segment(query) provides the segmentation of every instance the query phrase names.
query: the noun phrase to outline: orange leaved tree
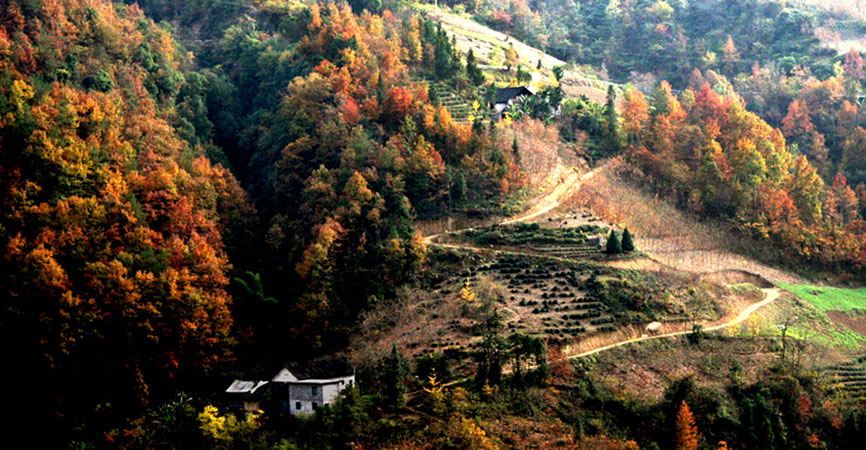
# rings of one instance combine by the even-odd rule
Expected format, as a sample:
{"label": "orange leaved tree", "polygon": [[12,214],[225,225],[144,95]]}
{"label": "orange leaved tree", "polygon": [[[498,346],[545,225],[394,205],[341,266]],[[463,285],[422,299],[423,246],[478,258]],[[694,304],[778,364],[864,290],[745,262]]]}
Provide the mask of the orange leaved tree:
{"label": "orange leaved tree", "polygon": [[677,414],[676,427],[676,450],[698,450],[700,435],[695,424],[694,418],[692,413],[686,402],[682,401]]}

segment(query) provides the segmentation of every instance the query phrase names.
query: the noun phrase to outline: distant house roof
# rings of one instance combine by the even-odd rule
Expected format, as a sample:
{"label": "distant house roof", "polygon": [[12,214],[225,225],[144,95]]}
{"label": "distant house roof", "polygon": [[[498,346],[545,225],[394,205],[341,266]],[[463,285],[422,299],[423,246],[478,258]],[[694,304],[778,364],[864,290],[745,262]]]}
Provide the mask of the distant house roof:
{"label": "distant house roof", "polygon": [[234,380],[233,382],[225,392],[228,393],[248,393],[252,394],[261,387],[269,383],[266,381],[254,381],[238,380]]}
{"label": "distant house roof", "polygon": [[495,98],[495,104],[508,103],[508,101],[517,97],[525,95],[534,95],[533,92],[526,87],[521,86],[519,87],[515,87],[501,88],[496,91]]}
{"label": "distant house roof", "polygon": [[351,376],[355,373],[354,368],[347,360],[340,358],[335,359],[325,359],[310,361],[289,363],[271,380],[275,382],[313,382],[321,380],[327,380]]}

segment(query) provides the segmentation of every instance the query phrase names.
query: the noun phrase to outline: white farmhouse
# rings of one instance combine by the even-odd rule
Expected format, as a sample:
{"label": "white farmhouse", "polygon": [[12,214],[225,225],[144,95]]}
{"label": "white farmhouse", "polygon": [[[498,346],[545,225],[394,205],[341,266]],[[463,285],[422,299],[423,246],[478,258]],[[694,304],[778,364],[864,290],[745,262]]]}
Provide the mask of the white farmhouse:
{"label": "white farmhouse", "polygon": [[501,88],[496,91],[494,99],[494,103],[495,113],[493,117],[494,119],[498,120],[502,118],[505,111],[516,102],[519,98],[534,95],[532,91],[526,87],[521,86],[519,87],[513,87]]}
{"label": "white farmhouse", "polygon": [[308,414],[314,413],[320,406],[332,403],[340,391],[355,384],[355,370],[345,359],[328,359],[287,364],[270,382],[278,384],[278,389],[288,394],[288,403],[285,408],[293,415]]}

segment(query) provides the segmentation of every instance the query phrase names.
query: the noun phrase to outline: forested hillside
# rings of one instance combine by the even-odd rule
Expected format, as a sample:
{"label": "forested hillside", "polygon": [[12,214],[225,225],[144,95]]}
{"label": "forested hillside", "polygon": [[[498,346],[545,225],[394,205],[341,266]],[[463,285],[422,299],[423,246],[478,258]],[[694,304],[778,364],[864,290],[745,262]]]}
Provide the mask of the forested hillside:
{"label": "forested hillside", "polygon": [[[681,149],[685,154],[644,155],[638,164],[657,179],[655,186],[667,193],[676,193],[679,204],[708,216],[730,218],[748,234],[772,239],[777,262],[787,258],[793,250],[806,260],[848,268],[859,268],[863,253],[860,242],[863,231],[862,213],[866,198],[864,150],[859,133],[865,127],[859,105],[864,91],[864,60],[856,49],[842,56],[822,44],[820,30],[828,16],[856,27],[866,26],[856,17],[845,16],[851,9],[828,7],[831,12],[773,0],[697,1],[684,2],[648,1],[588,1],[568,2],[477,2],[460,6],[492,26],[539,45],[562,59],[606,69],[614,79],[633,82],[656,102],[644,107],[641,91],[630,92],[623,126],[630,129],[623,147],[635,146],[632,156],[641,154],[642,146],[654,151]],[[753,178],[736,180],[737,162],[728,166],[737,145],[755,146],[761,158],[751,158]],[[703,162],[717,136],[727,157],[713,170]],[[682,118],[669,116],[668,101],[657,96],[669,96],[675,91],[683,105]],[[776,208],[792,213],[810,210],[783,233],[780,223],[791,221],[772,212]],[[742,130],[766,126],[765,122],[783,133],[765,131],[758,137],[727,128],[731,124]],[[606,134],[597,124],[582,119],[578,127],[594,137]],[[646,130],[662,126],[672,140],[650,143],[658,131]],[[656,87],[658,80],[668,84],[666,95]],[[696,182],[698,173],[719,180]],[[786,199],[769,193],[784,187]],[[604,151],[611,152],[610,140],[604,140]],[[825,231],[794,232],[808,228]],[[759,196],[748,184],[764,192]],[[767,202],[775,196],[773,209]],[[659,123],[659,114],[669,118]]]}
{"label": "forested hillside", "polygon": [[195,129],[197,106],[203,76],[190,72],[190,56],[175,46],[170,34],[154,25],[137,7],[119,8],[108,2],[31,2],[9,4],[0,15],[0,145],[2,273],[3,312],[0,318],[7,363],[4,379],[20,387],[10,394],[24,409],[23,417],[54,429],[56,420],[66,427],[79,423],[100,424],[142,408],[151,397],[165,397],[178,387],[195,381],[231,358],[233,337],[226,242],[240,237],[245,220],[254,220],[253,209],[234,177],[224,168],[208,160],[207,128]]}
{"label": "forested hillside", "polygon": [[654,187],[662,192],[675,196],[683,207],[711,216],[730,219],[744,232],[767,242],[767,247],[779,253],[779,261],[794,255],[819,267],[860,272],[866,249],[863,245],[864,225],[857,197],[840,172],[827,187],[805,156],[796,156],[787,150],[783,134],[743,108],[742,100],[733,95],[721,97],[705,83],[699,92],[686,90],[679,99],[671,94],[670,85],[663,81],[648,104],[639,91],[631,91],[624,103],[624,126],[629,142],[634,143],[628,157],[639,169],[651,176]]}
{"label": "forested hillside", "polygon": [[798,65],[806,66],[821,77],[832,74],[834,51],[822,47],[813,30],[821,25],[814,13],[786,5],[782,0],[629,0],[625,1],[591,0],[557,1],[489,0],[466,4],[466,8],[482,20],[500,29],[540,46],[563,60],[606,67],[613,78],[627,82],[636,74],[650,73],[667,80],[678,89],[686,82],[692,69],[713,70],[732,78],[739,73],[747,72],[756,64],[762,65],[772,62],[787,72]]}
{"label": "forested hillside", "polygon": [[[839,56],[821,31],[827,16],[855,31],[864,25],[850,4],[828,11],[777,0],[518,0],[444,1],[456,20],[477,20],[533,45],[534,70],[507,40],[485,44],[484,65],[471,50],[463,55],[431,5],[412,2],[280,0],[3,0],[0,17],[0,322],[11,441],[22,436],[37,448],[678,448],[849,448],[864,431],[862,348],[866,340],[861,290],[866,258],[866,62],[855,49]],[[628,222],[661,203],[651,224],[694,224],[722,231],[704,246],[774,266],[788,284],[743,267],[706,271],[661,262]],[[327,367],[347,366],[352,379],[304,414],[275,371],[311,359]],[[623,84],[586,78],[604,105],[565,89],[567,68],[553,56]],[[466,27],[461,45],[483,42],[476,27]],[[642,208],[632,208],[611,193],[628,193]],[[304,389],[323,381],[309,374]],[[521,93],[497,102],[497,94]]]}
{"label": "forested hillside", "polygon": [[283,360],[285,345],[303,350],[295,358],[318,354],[326,344],[339,342],[360,311],[393,292],[424,261],[425,249],[412,225],[416,216],[442,214],[467,202],[507,196],[521,184],[522,174],[513,161],[510,140],[499,139],[485,127],[454,124],[446,110],[429,99],[425,78],[455,81],[466,74],[449,41],[429,22],[384,15],[354,15],[346,5],[295,5],[271,11],[283,26],[257,28],[257,23],[227,10],[189,13],[232,26],[206,46],[200,61],[138,8],[101,1],[12,2],[0,15],[0,127],[2,131],[2,249],[3,331],[15,377],[28,383],[19,401],[41,420],[100,427],[217,373],[239,360],[260,364]]}

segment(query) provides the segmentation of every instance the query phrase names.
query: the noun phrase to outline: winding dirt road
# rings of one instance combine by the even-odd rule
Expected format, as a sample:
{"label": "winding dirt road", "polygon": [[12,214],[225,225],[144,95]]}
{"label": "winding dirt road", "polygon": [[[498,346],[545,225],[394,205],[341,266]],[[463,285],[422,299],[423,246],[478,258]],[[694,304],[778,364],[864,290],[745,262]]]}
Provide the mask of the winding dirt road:
{"label": "winding dirt road", "polygon": [[[558,184],[554,187],[552,191],[539,199],[535,206],[523,213],[499,223],[499,225],[505,225],[527,221],[547,213],[560,206],[560,201],[567,196],[568,193],[579,187],[581,183],[591,178],[600,167],[580,175],[575,169]],[[475,251],[487,250],[469,246],[438,243],[432,242],[437,238],[443,235],[459,233],[466,230],[457,230],[422,237],[423,242],[427,245],[434,245],[449,248],[462,248]]]}
{"label": "winding dirt road", "polygon": [[[502,225],[524,222],[540,216],[549,212],[560,206],[562,200],[574,189],[579,187],[581,183],[591,178],[602,166],[581,175],[576,171],[571,173],[549,193],[541,198],[534,206],[524,213],[499,223]],[[705,332],[715,331],[738,325],[748,319],[752,313],[776,300],[780,295],[780,290],[776,288],[761,289],[764,293],[764,299],[743,309],[737,317],[730,321],[717,325],[704,328]],[[644,335],[600,347],[572,355],[568,355],[555,362],[584,357],[629,344],[690,334],[692,331],[680,331],[655,335]],[[445,248],[468,250],[475,252],[485,252],[521,256],[527,256],[527,253],[489,248],[476,247],[462,244],[436,243],[435,239],[445,234],[461,233],[464,229],[422,237],[425,244]],[[547,255],[545,258],[567,261],[567,259]],[[448,384],[454,384],[463,380],[458,380]]]}
{"label": "winding dirt road", "polygon": [[[719,330],[738,325],[747,320],[752,313],[776,300],[780,295],[780,290],[777,288],[762,289],[765,296],[763,300],[746,308],[733,320],[717,325],[702,329],[706,332]],[[655,335],[646,335],[604,346],[573,355],[569,355],[555,362],[584,357],[629,344],[651,340],[686,335],[692,333],[692,331],[681,331]]]}

